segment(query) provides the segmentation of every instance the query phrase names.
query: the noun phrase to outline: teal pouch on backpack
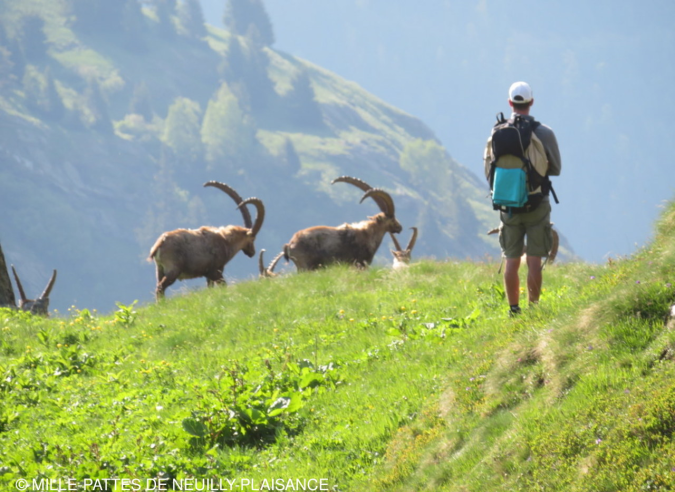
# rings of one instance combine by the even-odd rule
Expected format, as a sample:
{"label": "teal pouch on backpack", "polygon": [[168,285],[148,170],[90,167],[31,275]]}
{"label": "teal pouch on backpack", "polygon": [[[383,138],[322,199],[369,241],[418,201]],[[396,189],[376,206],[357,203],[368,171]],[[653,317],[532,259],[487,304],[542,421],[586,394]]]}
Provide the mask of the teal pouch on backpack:
{"label": "teal pouch on backpack", "polygon": [[492,193],[493,204],[505,207],[523,207],[528,200],[527,177],[525,170],[521,168],[508,169],[504,168],[496,167],[494,171],[494,177]]}

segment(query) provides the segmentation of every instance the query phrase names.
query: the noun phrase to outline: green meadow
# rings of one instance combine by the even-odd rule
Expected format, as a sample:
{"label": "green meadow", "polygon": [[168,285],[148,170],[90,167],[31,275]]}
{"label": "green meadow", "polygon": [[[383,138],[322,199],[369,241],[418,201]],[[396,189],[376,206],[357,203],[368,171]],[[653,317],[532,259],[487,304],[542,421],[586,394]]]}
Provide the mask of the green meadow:
{"label": "green meadow", "polygon": [[675,367],[675,323],[668,314],[675,299],[675,209],[671,203],[656,226],[654,240],[629,258],[614,258],[603,264],[572,263],[547,265],[542,302],[515,318],[508,317],[497,263],[419,260],[402,273],[379,267],[363,271],[344,267],[258,280],[173,295],[160,304],[118,306],[114,313],[100,314],[77,305],[46,320],[10,310],[0,310],[0,485],[4,491],[69,479],[81,490],[146,490],[148,484],[167,483],[179,490],[232,490],[479,491],[496,490],[633,491],[675,489]]}

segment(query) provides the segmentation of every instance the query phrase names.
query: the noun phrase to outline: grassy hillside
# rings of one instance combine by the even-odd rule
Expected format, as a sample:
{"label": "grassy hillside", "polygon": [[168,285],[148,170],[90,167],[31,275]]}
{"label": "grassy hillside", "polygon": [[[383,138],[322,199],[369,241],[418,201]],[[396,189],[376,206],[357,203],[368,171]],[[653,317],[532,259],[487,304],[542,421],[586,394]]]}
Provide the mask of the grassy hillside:
{"label": "grassy hillside", "polygon": [[675,486],[673,320],[667,315],[675,301],[675,205],[671,204],[659,223],[655,241],[631,258],[613,260],[605,265],[564,264],[547,266],[541,304],[509,319],[496,263],[420,261],[399,274],[382,267],[363,272],[339,267],[308,274],[294,274],[174,297],[159,305],[122,305],[111,317],[76,308],[49,321],[5,310],[0,318],[0,484],[9,490],[20,479],[74,478],[78,481],[110,478],[148,480],[230,479],[247,490],[263,490],[263,480],[320,480],[333,490],[579,490],[669,490]]}

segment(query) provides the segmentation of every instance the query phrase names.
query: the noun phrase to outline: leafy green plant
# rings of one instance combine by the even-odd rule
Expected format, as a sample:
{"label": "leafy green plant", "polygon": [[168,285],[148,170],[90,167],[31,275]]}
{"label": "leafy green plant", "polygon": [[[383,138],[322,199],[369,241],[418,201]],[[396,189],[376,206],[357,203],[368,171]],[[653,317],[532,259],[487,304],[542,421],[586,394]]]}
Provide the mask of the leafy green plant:
{"label": "leafy green plant", "polygon": [[139,302],[135,300],[132,304],[127,306],[121,303],[116,304],[118,308],[114,315],[114,321],[117,325],[122,326],[129,326],[133,324],[136,319],[137,315],[137,311],[135,309],[135,305]]}
{"label": "leafy green plant", "polygon": [[265,371],[251,369],[236,364],[223,370],[215,379],[215,383],[205,391],[202,387],[198,393],[198,407],[191,416],[183,420],[183,429],[192,436],[191,445],[211,448],[216,445],[225,446],[241,445],[259,447],[274,441],[280,432],[294,433],[302,422],[296,415],[303,407],[312,394],[335,388],[340,381],[333,363],[316,369],[310,361],[286,362],[280,371],[274,371],[270,362],[264,360]]}

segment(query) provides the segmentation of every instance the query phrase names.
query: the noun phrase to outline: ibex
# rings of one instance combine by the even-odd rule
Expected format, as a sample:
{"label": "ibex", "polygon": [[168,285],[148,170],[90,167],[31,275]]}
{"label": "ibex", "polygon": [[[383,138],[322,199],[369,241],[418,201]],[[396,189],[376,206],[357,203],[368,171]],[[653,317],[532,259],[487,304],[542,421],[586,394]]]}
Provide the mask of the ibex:
{"label": "ibex", "polygon": [[268,278],[278,276],[273,271],[279,261],[283,255],[283,252],[280,253],[272,260],[267,268],[264,267],[263,254],[266,250],[261,248],[259,255],[259,276],[262,278]]}
{"label": "ibex", "polygon": [[48,316],[49,302],[49,296],[55,282],[57,274],[57,270],[54,270],[52,275],[46,287],[40,296],[36,300],[27,299],[18,275],[13,265],[11,266],[20,296],[19,305],[19,309],[30,312],[35,315]]}
{"label": "ibex", "polygon": [[394,234],[389,233],[395,246],[396,250],[390,250],[394,257],[392,268],[395,270],[402,269],[407,267],[411,260],[411,253],[416,241],[418,231],[416,227],[411,227],[413,234],[406,248],[402,249]]}
{"label": "ibex", "polygon": [[[223,227],[204,226],[196,230],[180,229],[164,233],[160,236],[151,249],[148,261],[155,260],[157,277],[156,296],[157,300],[162,298],[166,289],[177,280],[206,277],[208,286],[212,286],[216,283],[225,283],[223,272],[225,265],[241,250],[249,257],[255,256],[255,239],[263,223],[265,211],[262,201],[256,198],[241,199],[237,192],[228,185],[214,181],[209,181],[203,186],[218,188],[230,196],[236,203],[242,214],[245,227],[231,225]],[[253,204],[258,211],[254,224],[246,205]]]}
{"label": "ibex", "polygon": [[296,232],[288,243],[284,245],[283,251],[286,261],[292,260],[299,271],[312,270],[335,263],[353,264],[360,267],[367,267],[372,261],[375,254],[381,243],[385,232],[399,233],[403,230],[395,215],[395,209],[393,200],[389,194],[383,190],[375,188],[358,179],[346,176],[333,179],[332,184],[339,182],[350,183],[365,192],[360,202],[369,197],[373,199],[382,212],[358,223],[344,224],[337,227],[319,226],[312,227]]}

